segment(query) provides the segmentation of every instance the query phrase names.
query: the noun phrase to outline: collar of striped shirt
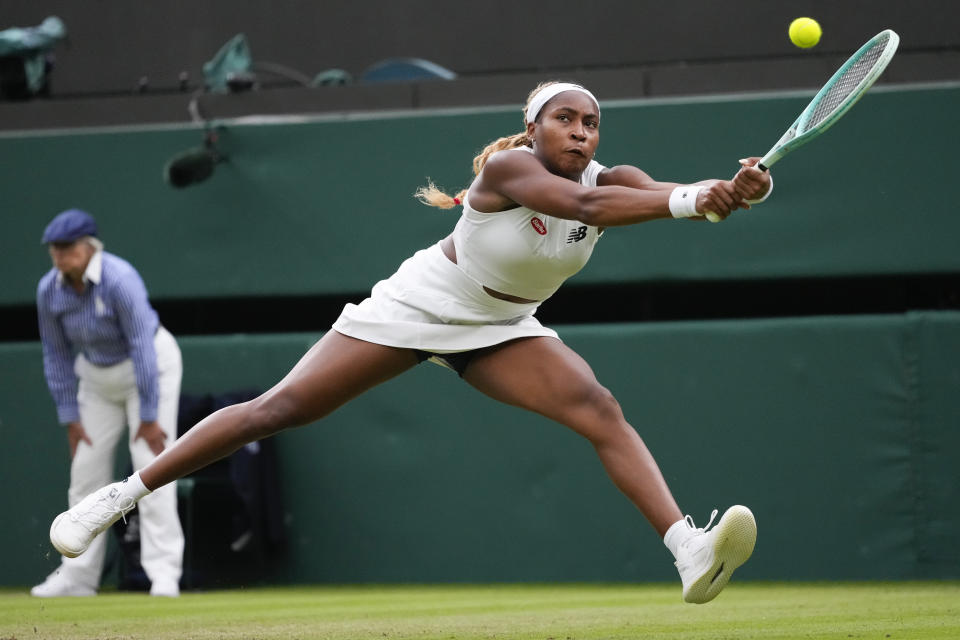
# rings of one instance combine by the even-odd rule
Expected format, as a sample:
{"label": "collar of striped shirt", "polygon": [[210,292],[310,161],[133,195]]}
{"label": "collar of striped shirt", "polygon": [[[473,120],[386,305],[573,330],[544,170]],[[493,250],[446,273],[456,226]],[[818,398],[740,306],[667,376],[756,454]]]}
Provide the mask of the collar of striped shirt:
{"label": "collar of striped shirt", "polygon": [[[89,282],[95,284],[99,284],[102,276],[102,270],[103,250],[97,250],[91,257],[83,276],[84,283]],[[57,276],[57,285],[62,288],[64,281],[64,277],[63,273],[58,271]]]}

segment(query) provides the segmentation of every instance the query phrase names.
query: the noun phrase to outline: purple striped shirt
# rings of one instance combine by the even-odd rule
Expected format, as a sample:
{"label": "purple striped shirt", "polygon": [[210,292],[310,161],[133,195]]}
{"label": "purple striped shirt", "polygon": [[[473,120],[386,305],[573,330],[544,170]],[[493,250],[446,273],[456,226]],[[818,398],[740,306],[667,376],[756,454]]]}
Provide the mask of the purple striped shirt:
{"label": "purple striped shirt", "polygon": [[85,290],[78,294],[54,267],[39,281],[37,296],[37,306],[46,380],[57,409],[60,424],[79,420],[77,396],[78,382],[74,370],[74,360],[79,352],[96,366],[111,366],[129,358],[133,361],[135,376],[140,402],[140,421],[155,421],[157,416],[158,388],[158,372],[154,338],[159,325],[157,315],[149,302],[145,285],[135,268],[122,258],[100,250],[92,257],[84,274]]}

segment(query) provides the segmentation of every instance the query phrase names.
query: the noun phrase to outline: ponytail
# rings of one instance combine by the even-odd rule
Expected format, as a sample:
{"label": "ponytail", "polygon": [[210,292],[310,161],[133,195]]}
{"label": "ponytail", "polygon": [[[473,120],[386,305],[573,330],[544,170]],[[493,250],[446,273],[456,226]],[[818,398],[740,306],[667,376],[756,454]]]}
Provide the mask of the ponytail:
{"label": "ponytail", "polygon": [[[468,189],[463,189],[454,196],[449,195],[434,184],[432,180],[428,180],[428,184],[417,189],[414,195],[419,201],[427,205],[445,209],[449,209],[462,204]],[[489,157],[497,151],[531,145],[525,131],[509,136],[500,138],[488,144],[473,160],[473,174],[478,176]]]}
{"label": "ponytail", "polygon": [[489,156],[498,151],[509,149],[518,148],[522,146],[532,147],[532,145],[525,131],[509,136],[500,138],[488,144],[479,155],[476,156],[473,161],[473,167],[474,175],[479,175]]}
{"label": "ponytail", "polygon": [[[502,137],[488,144],[473,160],[473,171],[475,176],[480,173],[489,157],[497,151],[522,147],[532,147],[532,143],[525,130],[510,136]],[[443,209],[449,209],[463,203],[467,190],[463,189],[454,196],[450,196],[428,179],[428,184],[417,189],[414,195],[419,201],[425,204]],[[524,122],[526,122],[526,112],[532,98],[545,87],[555,83],[555,81],[540,83],[530,94],[524,107]]]}
{"label": "ponytail", "polygon": [[414,197],[424,204],[443,209],[449,209],[462,203],[467,191],[466,189],[461,190],[456,196],[451,196],[446,193],[435,185],[432,180],[428,180],[428,184],[417,189],[414,195]]}

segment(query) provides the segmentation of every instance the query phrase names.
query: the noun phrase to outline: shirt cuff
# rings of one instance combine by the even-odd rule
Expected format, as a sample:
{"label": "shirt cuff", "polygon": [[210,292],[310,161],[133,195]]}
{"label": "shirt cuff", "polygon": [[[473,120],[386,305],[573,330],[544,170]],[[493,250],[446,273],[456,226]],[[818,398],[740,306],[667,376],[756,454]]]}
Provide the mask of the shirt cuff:
{"label": "shirt cuff", "polygon": [[158,409],[156,405],[151,406],[141,402],[139,416],[141,422],[153,422],[157,420]]}
{"label": "shirt cuff", "polygon": [[57,408],[58,420],[61,425],[66,425],[72,422],[79,422],[80,420],[78,408],[75,404],[74,406],[60,407]]}

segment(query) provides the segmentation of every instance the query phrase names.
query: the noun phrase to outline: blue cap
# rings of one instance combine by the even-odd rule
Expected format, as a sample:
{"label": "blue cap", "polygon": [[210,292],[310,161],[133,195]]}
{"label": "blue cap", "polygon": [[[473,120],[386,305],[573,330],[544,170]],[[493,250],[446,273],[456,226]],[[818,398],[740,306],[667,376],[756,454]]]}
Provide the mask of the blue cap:
{"label": "blue cap", "polygon": [[47,225],[42,237],[42,244],[61,242],[72,242],[84,236],[97,236],[97,223],[90,214],[78,209],[70,209],[59,214]]}

